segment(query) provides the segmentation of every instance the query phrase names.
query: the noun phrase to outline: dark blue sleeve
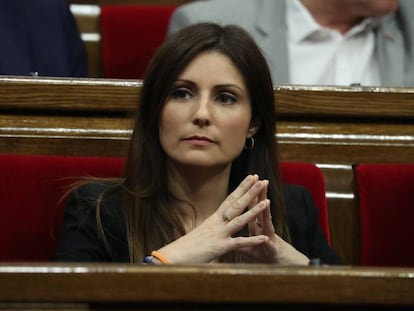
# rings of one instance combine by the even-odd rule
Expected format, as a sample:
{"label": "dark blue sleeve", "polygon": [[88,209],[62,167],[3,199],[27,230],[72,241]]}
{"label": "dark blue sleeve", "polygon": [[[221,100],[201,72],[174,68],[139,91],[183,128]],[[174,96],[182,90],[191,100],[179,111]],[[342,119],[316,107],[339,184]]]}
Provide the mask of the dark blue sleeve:
{"label": "dark blue sleeve", "polygon": [[299,186],[285,185],[284,191],[286,206],[286,210],[289,222],[290,231],[293,246],[304,254],[310,259],[319,259],[322,264],[327,264],[336,265],[341,263],[340,259],[329,245],[323,231],[320,226],[318,220],[318,211],[313,202],[310,193],[306,188]]}
{"label": "dark blue sleeve", "polygon": [[0,4],[0,40],[2,47],[0,51],[0,74],[29,76],[31,72],[37,72],[39,76],[76,77],[88,77],[87,55],[85,45],[81,38],[77,25],[66,0],[18,0],[2,0]]}

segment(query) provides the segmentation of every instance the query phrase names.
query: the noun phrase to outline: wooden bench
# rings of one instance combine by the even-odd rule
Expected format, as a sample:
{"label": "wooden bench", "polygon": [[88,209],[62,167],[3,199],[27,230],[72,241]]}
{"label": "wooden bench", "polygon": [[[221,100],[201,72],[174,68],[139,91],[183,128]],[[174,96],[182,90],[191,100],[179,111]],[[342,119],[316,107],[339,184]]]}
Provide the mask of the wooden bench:
{"label": "wooden bench", "polygon": [[221,264],[178,266],[158,266],[118,264],[0,264],[0,308],[8,310],[203,310],[207,311],[220,310],[353,310],[391,310],[395,311],[412,310],[414,303],[414,269],[351,267],[285,267],[270,265],[247,265]]}
{"label": "wooden bench", "polygon": [[[414,159],[414,89],[398,88],[322,87],[281,86],[275,86],[278,147],[282,161],[315,162],[323,171],[326,181],[331,238],[332,245],[346,264],[359,264],[359,214],[355,191],[353,166],[363,162],[380,163],[412,163]],[[141,81],[136,80],[79,79],[8,77],[2,76],[0,82],[0,153],[102,156],[124,156],[130,139],[132,122],[131,114],[138,99]]]}

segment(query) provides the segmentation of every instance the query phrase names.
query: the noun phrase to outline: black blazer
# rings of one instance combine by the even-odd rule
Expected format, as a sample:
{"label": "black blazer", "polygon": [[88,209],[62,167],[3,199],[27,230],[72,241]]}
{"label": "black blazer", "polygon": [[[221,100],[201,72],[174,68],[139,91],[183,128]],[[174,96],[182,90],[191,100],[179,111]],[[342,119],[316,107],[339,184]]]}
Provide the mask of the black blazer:
{"label": "black blazer", "polygon": [[77,25],[66,0],[0,0],[0,74],[27,76],[37,71],[39,76],[81,77],[87,77],[87,56],[86,49],[79,33]]}
{"label": "black blazer", "polygon": [[[97,231],[95,207],[96,199],[105,188],[103,184],[90,184],[76,189],[70,196],[64,211],[60,243],[54,257],[55,261],[94,262],[128,262],[129,258],[124,217],[120,207],[121,198],[118,192],[106,198],[102,208],[101,217],[107,241],[107,247],[99,237]],[[322,230],[318,224],[318,212],[312,202],[310,194],[304,187],[285,185],[284,192],[292,242],[294,247],[311,259],[317,258],[324,264],[340,264],[340,260],[335,253],[329,246]]]}

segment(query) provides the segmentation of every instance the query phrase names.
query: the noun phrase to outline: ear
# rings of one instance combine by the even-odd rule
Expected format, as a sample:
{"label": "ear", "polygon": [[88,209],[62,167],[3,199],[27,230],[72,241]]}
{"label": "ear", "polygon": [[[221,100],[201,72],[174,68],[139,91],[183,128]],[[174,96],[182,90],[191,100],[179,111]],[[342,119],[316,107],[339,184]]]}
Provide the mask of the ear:
{"label": "ear", "polygon": [[249,127],[248,132],[247,138],[249,138],[253,136],[259,131],[260,127],[260,120],[258,118],[254,118],[251,122]]}

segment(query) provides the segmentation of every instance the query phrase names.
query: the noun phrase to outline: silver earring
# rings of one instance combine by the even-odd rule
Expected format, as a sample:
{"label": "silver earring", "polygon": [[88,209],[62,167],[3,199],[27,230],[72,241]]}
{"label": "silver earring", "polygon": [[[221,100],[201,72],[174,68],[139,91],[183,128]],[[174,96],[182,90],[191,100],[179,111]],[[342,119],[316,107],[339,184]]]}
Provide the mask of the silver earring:
{"label": "silver earring", "polygon": [[245,144],[244,149],[248,150],[252,150],[254,148],[255,142],[253,137],[249,137],[246,141]]}

